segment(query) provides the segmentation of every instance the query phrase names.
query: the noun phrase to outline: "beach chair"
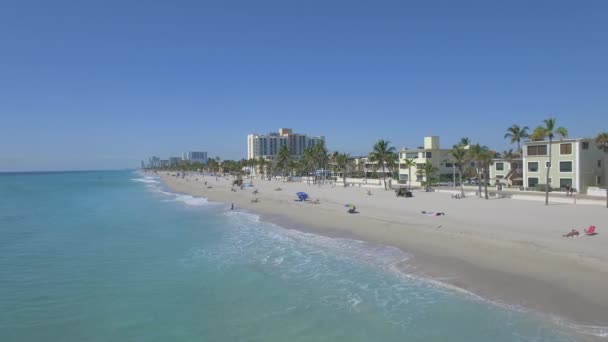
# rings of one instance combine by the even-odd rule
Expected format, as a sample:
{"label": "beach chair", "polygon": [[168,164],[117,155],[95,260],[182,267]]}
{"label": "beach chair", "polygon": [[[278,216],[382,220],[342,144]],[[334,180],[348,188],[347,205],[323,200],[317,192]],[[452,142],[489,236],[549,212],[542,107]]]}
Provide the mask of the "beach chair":
{"label": "beach chair", "polygon": [[585,234],[589,236],[592,236],[597,234],[596,230],[596,226],[591,226],[587,229],[584,229]]}

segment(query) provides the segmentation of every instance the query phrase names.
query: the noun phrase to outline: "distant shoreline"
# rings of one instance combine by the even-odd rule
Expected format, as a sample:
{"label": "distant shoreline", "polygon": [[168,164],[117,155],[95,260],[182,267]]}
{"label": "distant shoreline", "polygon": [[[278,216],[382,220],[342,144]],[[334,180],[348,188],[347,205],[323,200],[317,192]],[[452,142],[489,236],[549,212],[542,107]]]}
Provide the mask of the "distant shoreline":
{"label": "distant shoreline", "polygon": [[[407,271],[442,281],[500,303],[528,308],[541,313],[563,317],[578,324],[603,327],[608,327],[608,299],[603,286],[608,283],[608,253],[604,247],[608,237],[608,226],[604,235],[572,239],[562,238],[560,234],[573,222],[582,221],[606,222],[608,210],[595,206],[575,207],[567,205],[558,205],[544,208],[541,203],[511,200],[486,201],[474,198],[459,200],[450,199],[449,195],[436,193],[416,193],[413,199],[396,198],[391,191],[373,190],[373,196],[366,195],[363,189],[307,185],[303,183],[288,183],[254,180],[255,188],[259,189],[258,203],[252,203],[252,188],[231,192],[228,180],[207,176],[196,181],[192,178],[181,179],[161,174],[161,179],[172,191],[205,197],[212,201],[227,203],[261,215],[262,220],[286,227],[333,237],[345,237],[394,246],[414,255],[414,259],[408,262]],[[319,198],[322,204],[300,203],[294,202],[296,191],[307,191],[314,198]],[[419,208],[434,209],[446,212],[445,217],[430,217],[420,214]],[[356,215],[345,214],[344,203],[356,203],[361,213]],[[545,209],[562,217],[543,217],[535,212]],[[531,221],[520,228],[520,221],[527,219]],[[212,188],[205,187],[205,180]],[[275,191],[278,186],[284,190]]]}

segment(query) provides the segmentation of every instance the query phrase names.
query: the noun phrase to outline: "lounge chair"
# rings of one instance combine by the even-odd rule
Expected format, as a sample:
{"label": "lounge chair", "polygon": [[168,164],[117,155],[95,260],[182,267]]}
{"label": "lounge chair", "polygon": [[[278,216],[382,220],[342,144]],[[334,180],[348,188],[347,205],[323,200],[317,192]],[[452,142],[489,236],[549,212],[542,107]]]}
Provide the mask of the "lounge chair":
{"label": "lounge chair", "polygon": [[590,226],[589,228],[585,229],[584,230],[585,234],[589,236],[592,236],[598,234],[596,231],[596,226]]}

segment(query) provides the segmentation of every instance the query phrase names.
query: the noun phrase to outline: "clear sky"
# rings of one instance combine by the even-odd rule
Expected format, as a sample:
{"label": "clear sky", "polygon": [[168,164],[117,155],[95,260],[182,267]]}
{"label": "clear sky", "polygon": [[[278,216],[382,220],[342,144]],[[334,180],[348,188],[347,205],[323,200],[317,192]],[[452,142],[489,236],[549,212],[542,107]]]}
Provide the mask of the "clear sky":
{"label": "clear sky", "polygon": [[593,136],[608,129],[608,1],[330,1],[126,1],[53,1],[1,0],[0,5],[0,171],[15,170],[96,169],[133,167],[152,154],[163,158],[189,150],[209,151],[210,155],[236,159],[246,157],[246,135],[290,127],[299,132],[326,136],[329,149],[364,155],[379,138],[389,139],[397,148],[420,146],[425,135],[440,135],[442,146],[450,146],[463,136],[501,151],[510,146],[502,137],[510,124],[537,126],[544,118],[553,117],[575,137]]}

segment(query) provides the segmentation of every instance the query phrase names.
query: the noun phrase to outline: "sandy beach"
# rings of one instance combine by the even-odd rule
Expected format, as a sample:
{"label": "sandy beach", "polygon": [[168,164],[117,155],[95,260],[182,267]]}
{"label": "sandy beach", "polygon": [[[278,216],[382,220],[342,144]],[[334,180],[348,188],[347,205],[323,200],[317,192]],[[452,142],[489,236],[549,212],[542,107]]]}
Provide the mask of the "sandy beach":
{"label": "sandy beach", "polygon": [[[232,179],[204,176],[178,178],[162,172],[161,178],[172,191],[205,197],[212,201],[234,203],[236,210],[245,210],[260,214],[264,220],[273,222],[287,228],[303,230],[330,236],[347,237],[399,247],[414,256],[407,264],[408,272],[415,272],[467,290],[496,302],[520,306],[547,314],[559,316],[580,324],[595,326],[608,326],[608,247],[608,209],[598,206],[559,204],[545,205],[541,202],[506,199],[483,200],[478,198],[452,199],[449,194],[414,192],[414,198],[397,198],[393,192],[372,188],[370,196],[365,188],[306,184],[253,179],[253,188],[231,191]],[[599,235],[564,238],[563,234],[574,228],[581,232],[590,225],[597,226]],[[297,191],[307,192],[313,200],[319,199],[319,204],[295,201]],[[355,204],[359,213],[347,214],[345,203]],[[443,212],[442,216],[424,215],[422,211]],[[255,188],[260,192],[256,195],[251,194]]]}

